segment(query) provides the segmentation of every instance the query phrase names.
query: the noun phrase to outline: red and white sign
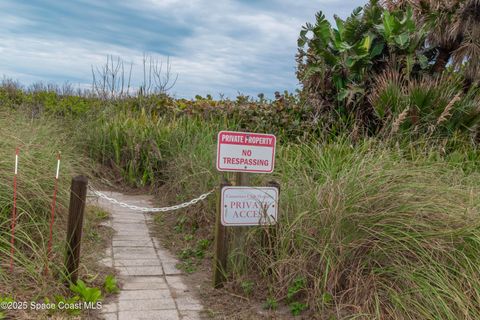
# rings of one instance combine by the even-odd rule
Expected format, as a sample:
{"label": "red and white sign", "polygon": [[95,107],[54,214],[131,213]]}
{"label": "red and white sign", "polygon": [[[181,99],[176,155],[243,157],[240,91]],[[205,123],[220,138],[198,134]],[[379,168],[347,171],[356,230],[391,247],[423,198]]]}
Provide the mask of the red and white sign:
{"label": "red and white sign", "polygon": [[241,226],[270,225],[275,224],[277,220],[278,194],[278,189],[274,187],[256,187],[228,186],[221,189],[221,221],[223,226]]}
{"label": "red and white sign", "polygon": [[249,172],[256,173],[271,173],[274,169],[275,154],[276,136],[268,134],[249,133],[225,131],[221,131],[218,135],[217,156],[217,170],[222,171]]}

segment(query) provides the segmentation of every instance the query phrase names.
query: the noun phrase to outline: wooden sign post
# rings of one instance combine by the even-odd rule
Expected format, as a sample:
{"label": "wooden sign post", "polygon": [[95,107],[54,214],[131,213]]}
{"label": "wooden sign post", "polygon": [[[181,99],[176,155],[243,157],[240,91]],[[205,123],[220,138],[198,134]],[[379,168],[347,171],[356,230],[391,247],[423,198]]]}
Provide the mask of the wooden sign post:
{"label": "wooden sign post", "polygon": [[[244,244],[245,235],[247,227],[243,226],[239,226],[239,227],[234,228],[232,234],[232,245],[234,250],[237,249],[241,248]],[[235,185],[238,186],[248,186],[249,184],[249,173],[243,172],[236,172],[235,175]],[[237,256],[234,263],[240,263],[239,258]]]}
{"label": "wooden sign post", "polygon": [[[218,288],[222,287],[225,281],[226,269],[227,271],[228,239],[227,228],[221,224],[221,191],[217,198],[217,207],[215,227],[215,254],[214,258],[213,279],[213,284],[214,288]],[[220,184],[220,191],[225,187],[230,185],[230,182],[225,181]]]}
{"label": "wooden sign post", "polygon": [[[215,249],[213,284],[215,288],[221,287],[225,281],[226,277],[228,252],[228,241],[227,226],[235,226],[231,233],[233,246],[239,248],[244,246],[246,225],[264,225],[263,215],[264,208],[255,201],[262,200],[267,200],[265,194],[258,193],[258,188],[245,188],[250,185],[249,173],[272,173],[274,169],[276,139],[274,135],[266,134],[224,131],[218,133],[217,146],[217,170],[235,172],[235,187],[227,188],[231,185],[227,181],[221,184],[218,198],[215,231]],[[268,195],[268,203],[275,208],[275,219],[272,223],[276,223],[276,214],[278,198],[278,189],[270,187],[272,193]],[[242,221],[237,221],[233,219],[230,223],[226,222],[225,215],[229,206],[238,216]],[[228,189],[230,193],[229,204],[227,204],[224,191]],[[272,220],[268,218],[267,224],[271,224]],[[232,201],[234,197],[238,197],[238,201]],[[243,206],[248,206],[249,210],[244,210]]]}

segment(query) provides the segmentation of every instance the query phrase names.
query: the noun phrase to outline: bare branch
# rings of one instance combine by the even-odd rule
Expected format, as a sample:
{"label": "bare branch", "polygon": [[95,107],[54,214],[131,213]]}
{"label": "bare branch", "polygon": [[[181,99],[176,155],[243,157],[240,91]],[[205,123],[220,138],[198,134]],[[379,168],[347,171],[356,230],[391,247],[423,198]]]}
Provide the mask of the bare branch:
{"label": "bare branch", "polygon": [[[92,93],[103,99],[120,99],[125,98],[131,95],[130,90],[132,87],[133,62],[130,62],[130,67],[128,71],[128,80],[126,80],[126,70],[124,60],[119,57],[108,55],[105,64],[101,66],[91,67],[92,77]],[[165,94],[174,87],[178,78],[178,74],[172,76],[170,59],[167,56],[166,63],[151,55],[144,53],[142,58],[143,76],[143,81],[135,94],[142,96],[146,96],[154,94]]]}

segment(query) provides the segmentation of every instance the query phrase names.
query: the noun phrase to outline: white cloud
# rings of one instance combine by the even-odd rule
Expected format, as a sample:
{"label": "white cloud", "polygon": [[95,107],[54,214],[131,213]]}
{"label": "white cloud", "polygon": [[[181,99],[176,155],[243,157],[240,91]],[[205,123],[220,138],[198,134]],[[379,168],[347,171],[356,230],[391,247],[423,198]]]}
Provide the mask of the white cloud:
{"label": "white cloud", "polygon": [[[169,0],[139,0],[118,2],[119,11],[151,19],[164,19],[163,24],[183,27],[191,32],[177,36],[169,30],[157,29],[152,25],[145,33],[158,33],[160,41],[173,41],[175,50],[171,55],[172,71],[180,75],[174,91],[180,96],[192,97],[196,94],[216,94],[221,92],[233,97],[238,91],[253,95],[262,91],[270,95],[277,90],[294,90],[296,85],[294,56],[296,52],[296,40],[301,26],[307,21],[312,21],[316,10],[326,8],[333,13],[337,8],[343,12],[352,9],[361,2],[357,0],[349,4],[339,0],[306,1],[302,0],[296,2],[284,0],[271,1],[267,7],[260,6],[261,2],[248,4],[232,0],[218,1],[196,0],[191,1]],[[112,43],[95,41],[88,38],[61,36],[55,33],[37,34],[33,31],[21,33],[22,27],[32,26],[32,20],[3,11],[0,15],[0,74],[16,77],[21,81],[30,82],[41,79],[59,81],[63,79],[84,87],[91,82],[91,65],[103,65],[107,55],[119,56],[140,66],[143,54],[142,47],[151,52],[163,52],[161,48],[172,44],[159,42],[158,47],[150,47],[147,43],[143,44],[143,33],[139,32],[131,46],[122,46],[113,44],[115,35],[127,31],[134,22],[125,20],[125,30],[110,30],[106,20],[103,29],[112,32]],[[141,67],[134,75],[138,84],[141,78]],[[105,9],[105,19],[108,18],[108,3],[99,7]],[[87,7],[91,0],[82,0]]]}

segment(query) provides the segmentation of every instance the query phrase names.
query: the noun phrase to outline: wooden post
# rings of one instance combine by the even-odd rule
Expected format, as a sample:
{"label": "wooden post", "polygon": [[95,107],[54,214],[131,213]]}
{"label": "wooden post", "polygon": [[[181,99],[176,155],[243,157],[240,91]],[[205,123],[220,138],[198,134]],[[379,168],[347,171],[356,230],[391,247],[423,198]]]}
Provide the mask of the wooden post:
{"label": "wooden post", "polygon": [[67,233],[66,261],[65,263],[67,271],[67,278],[69,282],[76,283],[78,278],[78,272],[80,261],[80,252],[84,212],[86,200],[88,179],[84,176],[77,176],[72,179],[71,188],[69,211]]}
{"label": "wooden post", "polygon": [[221,195],[223,187],[231,185],[228,181],[224,180],[220,185],[220,187],[217,199],[217,207],[215,229],[215,252],[213,272],[213,284],[214,288],[218,288],[222,287],[226,279],[227,264],[228,250],[228,239],[227,228],[221,224]]}
{"label": "wooden post", "polygon": [[249,184],[249,174],[244,172],[236,172],[235,175],[235,185],[238,186],[248,186]]}
{"label": "wooden post", "polygon": [[[235,250],[240,250],[244,247],[245,243],[245,235],[249,227],[243,226],[234,226],[231,239],[233,248]],[[235,186],[250,186],[250,177],[249,173],[241,172],[235,172]],[[242,263],[243,255],[235,255],[233,263],[239,267]]]}

